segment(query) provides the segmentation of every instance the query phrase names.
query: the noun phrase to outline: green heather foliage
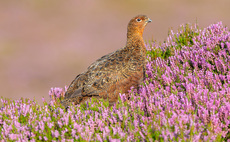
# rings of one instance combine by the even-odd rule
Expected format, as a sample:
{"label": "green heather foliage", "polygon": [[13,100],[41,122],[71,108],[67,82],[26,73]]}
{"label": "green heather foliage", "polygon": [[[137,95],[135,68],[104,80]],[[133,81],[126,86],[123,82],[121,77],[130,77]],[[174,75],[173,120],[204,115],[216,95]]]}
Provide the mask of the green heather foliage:
{"label": "green heather foliage", "polygon": [[102,100],[92,99],[85,103],[80,105],[72,106],[67,110],[59,104],[67,88],[51,88],[49,93],[51,100],[47,102],[43,99],[44,105],[40,106],[33,100],[23,99],[12,101],[2,98],[3,105],[0,109],[0,140],[3,141],[102,141],[202,141],[228,141],[230,138],[230,41],[230,31],[219,22],[203,29],[198,28],[197,25],[192,26],[188,25],[182,25],[176,34],[171,30],[166,41],[161,45],[156,45],[154,41],[146,44],[147,49],[148,61],[145,81],[140,86],[139,91],[131,88],[128,94],[120,94],[119,102],[110,107],[107,100]]}

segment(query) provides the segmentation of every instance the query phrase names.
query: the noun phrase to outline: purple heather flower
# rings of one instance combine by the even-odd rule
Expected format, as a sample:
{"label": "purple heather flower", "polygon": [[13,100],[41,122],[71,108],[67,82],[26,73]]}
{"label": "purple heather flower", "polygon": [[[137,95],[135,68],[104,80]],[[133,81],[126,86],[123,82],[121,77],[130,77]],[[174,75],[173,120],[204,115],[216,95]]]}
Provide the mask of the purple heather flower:
{"label": "purple heather flower", "polygon": [[9,138],[12,140],[17,140],[18,138],[18,134],[9,134]]}
{"label": "purple heather flower", "polygon": [[43,132],[44,128],[44,123],[45,122],[42,121],[38,122],[39,126],[39,127]]}
{"label": "purple heather flower", "polygon": [[96,135],[98,141],[103,142],[103,140],[100,135],[101,134],[96,134]]}
{"label": "purple heather flower", "polygon": [[115,139],[109,138],[109,141],[112,142],[120,142],[122,140],[118,139]]}
{"label": "purple heather flower", "polygon": [[57,138],[59,137],[59,131],[58,130],[54,130],[56,131],[52,132],[52,135]]}
{"label": "purple heather flower", "polygon": [[45,136],[43,137],[46,142],[47,140],[49,139]]}

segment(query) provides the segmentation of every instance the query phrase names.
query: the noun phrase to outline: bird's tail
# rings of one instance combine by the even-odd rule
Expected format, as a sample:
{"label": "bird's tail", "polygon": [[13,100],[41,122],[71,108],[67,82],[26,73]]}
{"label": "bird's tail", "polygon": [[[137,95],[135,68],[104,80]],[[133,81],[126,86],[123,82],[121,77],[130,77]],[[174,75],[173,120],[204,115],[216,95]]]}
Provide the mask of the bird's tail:
{"label": "bird's tail", "polygon": [[69,108],[67,107],[70,106],[72,102],[68,99],[63,99],[61,102],[61,103],[65,108]]}
{"label": "bird's tail", "polygon": [[80,103],[83,98],[81,94],[81,89],[78,89],[73,92],[69,93],[69,91],[66,92],[65,97],[61,102],[62,105],[66,107],[64,108],[68,108],[68,106],[70,106],[73,102],[75,105]]}

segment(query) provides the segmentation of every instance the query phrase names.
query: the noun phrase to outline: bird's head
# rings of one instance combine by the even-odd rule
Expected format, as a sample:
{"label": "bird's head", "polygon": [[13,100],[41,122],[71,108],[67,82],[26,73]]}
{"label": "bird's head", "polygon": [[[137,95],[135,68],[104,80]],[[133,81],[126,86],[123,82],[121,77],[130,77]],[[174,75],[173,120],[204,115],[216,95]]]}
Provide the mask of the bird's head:
{"label": "bird's head", "polygon": [[152,21],[151,19],[144,15],[139,15],[131,19],[128,25],[128,31],[127,36],[130,37],[128,36],[132,36],[136,34],[137,34],[141,36],[143,35],[143,33],[144,29],[147,24],[148,23]]}

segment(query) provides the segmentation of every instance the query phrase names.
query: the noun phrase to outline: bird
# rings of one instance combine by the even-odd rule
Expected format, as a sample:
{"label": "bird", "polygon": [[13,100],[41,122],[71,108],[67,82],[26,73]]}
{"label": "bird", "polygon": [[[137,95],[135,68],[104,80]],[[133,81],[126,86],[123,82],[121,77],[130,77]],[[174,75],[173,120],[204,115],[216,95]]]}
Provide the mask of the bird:
{"label": "bird", "polygon": [[144,80],[147,60],[146,57],[146,49],[145,44],[143,38],[143,32],[145,28],[148,23],[153,21],[145,15],[137,15],[130,20],[127,27],[127,38],[126,45],[122,48],[121,48],[98,59],[89,66],[85,72],[81,73],[72,81],[67,90],[61,103],[66,109],[73,103],[76,105],[84,102],[91,98],[101,99],[99,98],[108,99],[110,106],[117,102],[120,93],[128,93],[128,92],[132,86],[137,89],[140,84]]}

